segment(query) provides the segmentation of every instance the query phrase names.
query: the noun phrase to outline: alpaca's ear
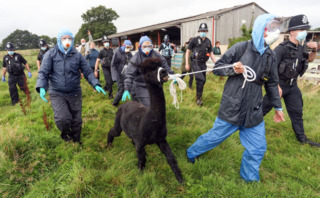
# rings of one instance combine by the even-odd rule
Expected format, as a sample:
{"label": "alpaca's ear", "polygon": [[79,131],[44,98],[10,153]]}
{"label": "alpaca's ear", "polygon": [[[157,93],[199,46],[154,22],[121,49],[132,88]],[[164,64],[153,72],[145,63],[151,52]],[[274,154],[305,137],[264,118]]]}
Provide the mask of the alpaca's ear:
{"label": "alpaca's ear", "polygon": [[158,67],[162,65],[161,59],[159,58],[148,58],[150,59],[146,59],[141,65],[141,67],[146,68],[148,68],[153,69]]}

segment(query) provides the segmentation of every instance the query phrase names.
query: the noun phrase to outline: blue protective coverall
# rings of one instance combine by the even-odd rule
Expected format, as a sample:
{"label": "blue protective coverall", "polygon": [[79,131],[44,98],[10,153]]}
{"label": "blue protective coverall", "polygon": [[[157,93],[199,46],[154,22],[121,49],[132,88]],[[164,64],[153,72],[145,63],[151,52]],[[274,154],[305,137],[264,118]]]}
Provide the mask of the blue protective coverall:
{"label": "blue protective coverall", "polygon": [[[245,65],[250,66],[255,72],[258,79],[254,82],[247,82],[244,88],[241,88],[244,80],[242,74],[236,74],[232,67],[223,69],[215,70],[214,73],[221,76],[229,76],[225,86],[218,115],[211,129],[206,133],[200,136],[194,144],[187,149],[187,156],[189,160],[194,162],[195,158],[205,152],[217,146],[232,134],[238,130],[240,131],[240,140],[245,149],[243,153],[240,174],[245,181],[259,181],[259,167],[267,148],[265,133],[265,125],[263,120],[262,107],[262,84],[264,84],[268,96],[274,108],[281,108],[281,103],[278,88],[278,77],[276,61],[276,57],[273,51],[269,47],[265,47],[263,36],[266,24],[276,16],[265,14],[259,16],[256,20],[254,24],[252,36],[252,41],[237,43],[228,50],[216,64],[214,68],[217,68],[240,61]],[[269,66],[268,77],[268,81],[261,83],[262,74],[266,72],[267,65]]]}

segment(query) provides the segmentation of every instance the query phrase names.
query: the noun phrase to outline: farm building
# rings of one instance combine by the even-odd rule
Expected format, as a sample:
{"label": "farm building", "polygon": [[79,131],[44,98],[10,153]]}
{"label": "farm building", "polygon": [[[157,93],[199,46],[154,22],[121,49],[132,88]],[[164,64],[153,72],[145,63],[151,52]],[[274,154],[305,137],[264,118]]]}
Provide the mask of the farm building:
{"label": "farm building", "polygon": [[[204,22],[207,23],[209,31],[207,37],[211,40],[213,45],[217,41],[221,41],[220,47],[223,53],[227,48],[229,38],[237,37],[241,36],[241,32],[240,28],[244,23],[249,28],[253,23],[257,16],[268,12],[254,2],[252,2],[247,4],[234,6],[235,7],[221,9],[197,15],[153,25],[148,26],[126,31],[107,36],[113,40],[112,45],[116,46],[121,43],[126,39],[130,39],[137,50],[139,38],[143,35],[148,35],[152,40],[156,48],[162,43],[164,34],[169,34],[171,42],[176,44],[179,46],[189,39],[190,37],[194,37],[197,33],[199,25]],[[95,41],[101,40],[100,38]]]}

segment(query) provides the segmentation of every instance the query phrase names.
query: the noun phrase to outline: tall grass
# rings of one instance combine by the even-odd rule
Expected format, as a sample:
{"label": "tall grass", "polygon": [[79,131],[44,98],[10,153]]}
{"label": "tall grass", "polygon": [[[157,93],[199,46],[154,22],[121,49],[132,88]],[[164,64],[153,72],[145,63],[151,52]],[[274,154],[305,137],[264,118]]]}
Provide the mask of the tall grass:
{"label": "tall grass", "polygon": [[[184,182],[181,186],[176,180],[169,166],[157,146],[153,145],[146,147],[147,157],[146,169],[141,173],[138,169],[135,149],[130,140],[123,134],[114,140],[113,147],[108,150],[104,148],[108,131],[113,125],[116,109],[107,97],[93,91],[92,87],[83,79],[82,83],[83,95],[83,120],[82,133],[83,147],[77,144],[64,142],[60,137],[60,133],[54,123],[54,116],[50,103],[43,102],[35,91],[36,75],[36,52],[32,50],[23,54],[33,68],[33,77],[28,79],[31,102],[31,110],[24,116],[19,106],[11,106],[7,83],[0,83],[0,197],[157,197],[320,197],[320,172],[319,159],[320,149],[300,144],[296,141],[289,118],[286,112],[286,122],[275,124],[272,120],[272,112],[265,117],[268,148],[261,165],[260,172],[261,181],[257,183],[246,183],[239,177],[239,171],[243,149],[237,132],[216,148],[202,155],[194,165],[187,162],[185,155],[185,151],[199,136],[210,129],[217,115],[225,81],[220,81],[219,77],[209,74],[203,97],[204,103],[203,107],[198,107],[195,102],[195,89],[183,91],[183,102],[178,110],[174,108],[168,88],[168,82],[164,87],[167,103],[168,141],[178,161],[184,177]],[[320,88],[307,82],[299,82],[303,94],[304,104],[304,122],[307,136],[316,141],[320,142],[319,128],[320,119],[318,105],[320,101]],[[51,130],[47,130],[43,118],[44,111]],[[23,101],[27,98],[21,90],[19,94]]]}

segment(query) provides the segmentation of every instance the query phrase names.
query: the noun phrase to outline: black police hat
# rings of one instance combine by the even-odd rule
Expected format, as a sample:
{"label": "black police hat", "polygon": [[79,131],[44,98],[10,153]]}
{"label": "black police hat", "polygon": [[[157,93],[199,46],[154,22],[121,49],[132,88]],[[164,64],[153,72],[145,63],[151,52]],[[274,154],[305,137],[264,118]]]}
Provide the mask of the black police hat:
{"label": "black police hat", "polygon": [[40,39],[39,44],[42,48],[43,47],[47,45],[46,41],[44,39]]}
{"label": "black police hat", "polygon": [[102,42],[109,42],[111,40],[106,36],[104,35],[102,38]]}
{"label": "black police hat", "polygon": [[206,23],[201,23],[199,26],[199,28],[198,32],[201,31],[208,31],[208,28]]}
{"label": "black police hat", "polygon": [[15,50],[15,49],[14,45],[10,42],[8,42],[5,47],[6,50],[10,51],[11,50]]}
{"label": "black police hat", "polygon": [[307,16],[305,15],[298,15],[291,17],[291,19],[290,19],[288,27],[288,31],[301,30],[305,30],[310,29],[310,27]]}
{"label": "black police hat", "polygon": [[166,34],[164,37],[164,41],[170,40],[169,35]]}

